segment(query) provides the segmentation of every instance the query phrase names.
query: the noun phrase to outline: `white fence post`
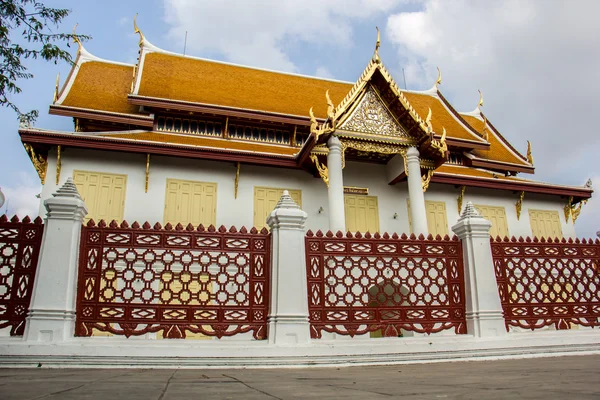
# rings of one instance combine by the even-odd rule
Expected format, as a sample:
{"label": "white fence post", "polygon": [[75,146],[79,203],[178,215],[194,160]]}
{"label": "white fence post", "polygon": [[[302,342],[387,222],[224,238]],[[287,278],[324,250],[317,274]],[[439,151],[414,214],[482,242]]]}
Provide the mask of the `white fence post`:
{"label": "white fence post", "polygon": [[305,222],[308,216],[290,197],[288,191],[284,191],[280,200],[267,219],[267,223],[271,230],[272,239],[271,286],[270,310],[268,318],[268,339],[270,344],[285,345],[290,345],[306,343],[310,342],[310,327],[308,317],[307,281],[305,257]]}
{"label": "white fence post", "polygon": [[68,178],[65,184],[50,198],[46,200],[44,204],[48,212],[46,220],[33,293],[24,336],[25,340],[30,341],[58,342],[67,340],[74,336],[76,306],[79,245],[80,241],[82,222],[87,212],[87,208],[82,200],[72,179]]}
{"label": "white fence post", "polygon": [[477,337],[501,336],[507,334],[495,275],[489,234],[491,223],[479,215],[472,203],[468,202],[458,221],[452,228],[455,234],[461,239],[463,252],[465,275],[466,312],[467,332]]}

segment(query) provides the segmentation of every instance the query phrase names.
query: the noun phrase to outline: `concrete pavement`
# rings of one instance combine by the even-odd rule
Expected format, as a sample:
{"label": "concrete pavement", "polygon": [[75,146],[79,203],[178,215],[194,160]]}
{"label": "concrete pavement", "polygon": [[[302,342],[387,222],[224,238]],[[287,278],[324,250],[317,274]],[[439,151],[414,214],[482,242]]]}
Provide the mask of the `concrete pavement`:
{"label": "concrete pavement", "polygon": [[221,370],[80,369],[0,369],[0,400],[35,399],[113,399],[142,400],[195,399],[383,399],[392,398],[419,399],[600,399],[600,356],[581,356],[509,360],[337,368]]}

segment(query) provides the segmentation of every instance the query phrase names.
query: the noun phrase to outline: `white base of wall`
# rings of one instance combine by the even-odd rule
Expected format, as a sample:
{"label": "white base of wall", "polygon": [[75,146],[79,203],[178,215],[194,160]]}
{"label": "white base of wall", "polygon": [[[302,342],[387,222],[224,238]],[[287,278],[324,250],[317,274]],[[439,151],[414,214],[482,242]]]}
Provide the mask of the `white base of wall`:
{"label": "white base of wall", "polygon": [[581,331],[553,331],[514,333],[498,338],[475,338],[469,335],[339,340],[316,340],[307,345],[283,346],[268,345],[267,341],[242,342],[238,341],[219,342],[215,341],[166,340],[153,341],[112,338],[78,338],[62,343],[27,342],[19,338],[0,338],[0,367],[105,368],[250,368],[373,365],[502,359],[507,358],[526,358],[571,355],[600,354],[600,330],[585,330]]}

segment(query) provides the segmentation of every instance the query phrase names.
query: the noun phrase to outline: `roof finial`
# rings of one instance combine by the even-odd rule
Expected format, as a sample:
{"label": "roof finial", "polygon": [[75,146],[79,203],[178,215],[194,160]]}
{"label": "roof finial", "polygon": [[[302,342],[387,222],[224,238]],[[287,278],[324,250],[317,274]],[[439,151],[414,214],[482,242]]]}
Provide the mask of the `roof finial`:
{"label": "roof finial", "polygon": [[373,57],[373,61],[380,64],[379,49],[381,42],[380,35],[380,31],[378,27],[376,27],[377,31],[377,40]]}
{"label": "roof finial", "polygon": [[138,13],[135,14],[133,21],[134,29],[134,33],[136,33],[140,35],[140,39],[139,44],[140,48],[143,44],[144,40],[144,36],[143,34],[137,25],[136,18],[137,20]]}
{"label": "roof finial", "polygon": [[478,91],[480,96],[479,103],[478,102],[477,110],[480,111],[480,108],[484,105],[483,100],[482,92],[479,89]]}
{"label": "roof finial", "polygon": [[527,146],[528,144],[527,151],[527,160],[532,166],[534,162],[534,160],[533,159],[531,145],[530,141],[527,141]]}
{"label": "roof finial", "polygon": [[311,107],[309,111],[310,119],[311,123],[310,130],[311,133],[315,132],[318,126],[318,123],[315,116],[313,112],[313,107]]}
{"label": "roof finial", "polygon": [[434,86],[437,90],[438,84],[439,86],[442,82],[442,76],[441,71],[439,67],[436,67],[438,71],[438,77],[436,82]]}
{"label": "roof finial", "polygon": [[57,99],[58,101],[59,88],[60,72],[58,72],[56,79],[55,90],[54,94],[54,98],[53,103],[56,103]]}
{"label": "roof finial", "polygon": [[486,114],[481,113],[481,114],[483,117],[483,128],[481,133],[484,139],[487,141],[489,140],[487,129],[487,119],[485,115]]}
{"label": "roof finial", "polygon": [[327,90],[325,95],[328,106],[327,113],[328,118],[330,118],[333,123],[333,121],[335,118],[334,112],[334,105],[329,95],[329,90]]}
{"label": "roof finial", "polygon": [[78,44],[78,52],[82,50],[83,45],[79,38],[77,37],[76,33],[76,29],[78,25],[78,23],[76,23],[73,29],[73,33],[72,31],[73,37],[73,42]]}
{"label": "roof finial", "polygon": [[432,111],[430,107],[428,113],[428,114],[426,118],[425,123],[428,128],[429,132],[430,132],[433,130],[431,121],[432,119]]}

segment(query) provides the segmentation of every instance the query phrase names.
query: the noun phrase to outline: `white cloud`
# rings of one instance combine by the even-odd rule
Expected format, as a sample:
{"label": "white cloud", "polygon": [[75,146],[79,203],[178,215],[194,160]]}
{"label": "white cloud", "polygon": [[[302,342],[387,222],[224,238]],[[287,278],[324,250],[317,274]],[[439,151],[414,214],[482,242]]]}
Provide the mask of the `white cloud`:
{"label": "white cloud", "polygon": [[20,184],[13,186],[6,186],[2,187],[2,192],[4,193],[6,200],[4,207],[0,210],[0,214],[6,213],[10,217],[17,215],[21,218],[28,216],[33,219],[38,216],[39,210],[39,199],[35,196],[41,192],[41,185],[31,175],[22,171],[18,173]]}
{"label": "white cloud", "polygon": [[[441,68],[443,76],[442,90],[460,112],[474,109],[478,100],[477,88],[483,91],[485,103],[483,110],[491,121],[518,150],[525,153],[527,140],[531,140],[536,166],[534,179],[556,183],[578,185],[591,175],[598,175],[600,146],[593,117],[597,112],[600,81],[596,79],[600,64],[600,26],[596,21],[600,8],[600,2],[589,0],[575,2],[553,1],[479,1],[459,0],[455,1],[425,0],[421,11],[397,13],[389,16],[385,33],[395,45],[405,71],[409,89],[425,89],[431,87],[437,76],[436,65]],[[577,233],[589,235],[592,223],[600,225],[597,212],[594,216],[584,209],[582,216],[589,215],[592,220],[577,224]],[[588,209],[597,208],[595,199],[588,205]]]}
{"label": "white cloud", "polygon": [[332,79],[334,78],[333,74],[329,71],[329,69],[323,66],[319,66],[316,70],[315,72],[315,76],[328,79]]}
{"label": "white cloud", "polygon": [[166,20],[172,27],[168,35],[173,39],[180,40],[188,32],[187,46],[193,54],[208,51],[221,53],[230,61],[256,66],[289,71],[297,71],[296,66],[285,51],[286,42],[294,41],[342,46],[351,45],[352,21],[365,19],[390,10],[402,1],[396,0],[314,0],[292,1],[267,0],[223,2],[188,0],[165,0]]}

